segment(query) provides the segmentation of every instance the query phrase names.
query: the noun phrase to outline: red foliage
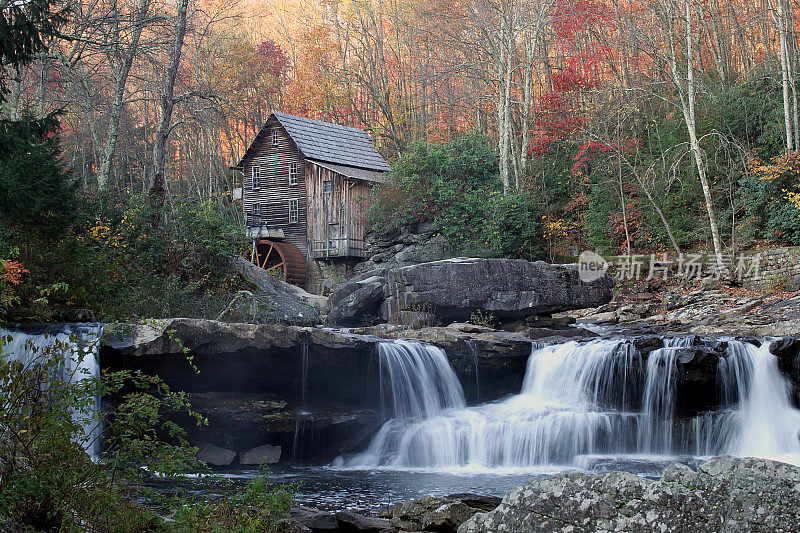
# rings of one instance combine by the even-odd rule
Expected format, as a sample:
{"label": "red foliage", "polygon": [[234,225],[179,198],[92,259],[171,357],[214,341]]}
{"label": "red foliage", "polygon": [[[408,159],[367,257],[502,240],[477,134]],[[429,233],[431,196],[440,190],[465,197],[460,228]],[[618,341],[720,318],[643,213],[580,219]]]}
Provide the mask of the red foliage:
{"label": "red foliage", "polygon": [[2,266],[2,270],[0,272],[0,281],[13,285],[19,285],[21,282],[22,275],[29,272],[21,263],[11,260],[0,260],[0,266]]}
{"label": "red foliage", "polygon": [[288,58],[279,45],[269,39],[267,39],[258,45],[257,52],[262,59],[261,66],[261,71],[277,78],[283,76],[287,70],[289,65]]}
{"label": "red foliage", "polygon": [[556,0],[554,12],[554,26],[557,35],[561,40],[573,41],[577,33],[591,27],[603,27],[605,32],[613,22],[610,10],[604,3],[591,0]]}
{"label": "red foliage", "polygon": [[[628,229],[632,240],[631,247],[637,244],[648,246],[651,244],[652,237],[647,231],[647,221],[642,210],[639,199],[632,199],[626,205],[626,210]],[[617,244],[621,253],[627,251],[627,241],[625,235],[625,220],[621,212],[612,212],[609,216],[609,233]]]}
{"label": "red foliage", "polygon": [[592,70],[579,69],[580,61],[576,58],[572,58],[562,70],[551,75],[552,89],[539,97],[539,109],[537,114],[536,129],[529,147],[529,153],[536,155],[544,155],[553,141],[563,140],[581,129],[585,123],[585,118],[580,115],[579,104],[579,98],[582,93],[594,88],[597,84],[596,77]]}
{"label": "red foliage", "polygon": [[609,143],[596,141],[591,141],[580,146],[578,153],[574,156],[571,171],[573,174],[577,174],[586,168],[589,162],[593,162],[598,154],[604,154],[612,151],[615,153],[619,150],[626,156],[632,153],[637,143],[633,140],[624,140],[622,141],[613,141]]}

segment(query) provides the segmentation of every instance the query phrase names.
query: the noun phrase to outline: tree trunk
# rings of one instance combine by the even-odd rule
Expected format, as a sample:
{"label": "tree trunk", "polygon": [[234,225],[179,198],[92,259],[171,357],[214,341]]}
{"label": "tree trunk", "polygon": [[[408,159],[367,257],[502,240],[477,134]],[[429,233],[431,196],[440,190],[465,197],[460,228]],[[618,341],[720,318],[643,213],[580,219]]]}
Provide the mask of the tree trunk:
{"label": "tree trunk", "polygon": [[708,182],[706,169],[696,130],[695,105],[695,91],[693,47],[692,15],[691,0],[686,0],[686,19],[687,33],[686,37],[687,53],[687,92],[686,105],[683,106],[686,123],[690,139],[690,148],[695,160],[703,192],[712,235],[714,251],[719,272],[723,274],[727,274],[727,268],[724,261],[722,244],[715,212],[713,205],[713,196]]}
{"label": "tree trunk", "polygon": [[111,109],[109,115],[109,124],[102,156],[100,171],[97,176],[98,186],[102,191],[107,188],[110,176],[112,163],[118,139],[119,124],[121,113],[125,103],[124,94],[129,74],[134,58],[138,51],[140,37],[142,32],[149,9],[150,0],[142,0],[136,18],[136,25],[131,36],[130,46],[124,53],[119,71],[115,73],[115,89]]}
{"label": "tree trunk", "polygon": [[792,119],[792,112],[790,98],[790,76],[789,55],[787,37],[786,18],[784,12],[783,0],[776,0],[777,4],[777,24],[779,36],[783,102],[785,133],[786,135],[785,144],[788,151],[794,150],[794,137]]}
{"label": "tree trunk", "polygon": [[151,202],[155,208],[154,221],[154,226],[159,226],[160,212],[166,194],[164,178],[166,147],[171,128],[171,118],[175,102],[174,90],[187,23],[187,12],[189,0],[180,0],[175,25],[175,36],[170,56],[163,92],[161,98],[161,111],[153,151],[153,176],[150,189]]}
{"label": "tree trunk", "polygon": [[506,32],[505,13],[501,10],[500,31],[498,43],[498,53],[497,66],[499,87],[497,108],[498,120],[499,171],[505,193],[510,189],[510,174],[511,152],[509,142],[511,138],[511,125],[508,119],[510,108],[510,78],[511,74],[508,64],[509,60],[506,45]]}

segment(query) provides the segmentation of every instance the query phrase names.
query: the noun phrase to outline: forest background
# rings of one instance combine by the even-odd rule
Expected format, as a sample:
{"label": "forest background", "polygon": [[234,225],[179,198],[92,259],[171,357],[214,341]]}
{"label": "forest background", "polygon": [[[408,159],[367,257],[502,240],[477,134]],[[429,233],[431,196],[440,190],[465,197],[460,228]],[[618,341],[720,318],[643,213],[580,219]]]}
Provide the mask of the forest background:
{"label": "forest background", "polygon": [[[106,319],[136,316],[212,315],[241,281],[231,274],[225,257],[236,252],[243,213],[231,195],[243,178],[231,169],[273,110],[364,128],[397,171],[377,191],[369,222],[376,231],[392,232],[402,225],[430,221],[460,249],[482,254],[555,260],[587,248],[613,254],[707,250],[718,260],[746,247],[800,242],[800,131],[797,98],[797,3],[789,0],[542,0],[377,0],[371,1],[71,0],[41,3],[53,27],[27,57],[3,60],[3,124],[49,124],[31,144],[6,143],[0,182],[0,307],[6,315],[42,314],[44,307],[90,308]],[[25,4],[0,0],[8,20],[25,15]]]}

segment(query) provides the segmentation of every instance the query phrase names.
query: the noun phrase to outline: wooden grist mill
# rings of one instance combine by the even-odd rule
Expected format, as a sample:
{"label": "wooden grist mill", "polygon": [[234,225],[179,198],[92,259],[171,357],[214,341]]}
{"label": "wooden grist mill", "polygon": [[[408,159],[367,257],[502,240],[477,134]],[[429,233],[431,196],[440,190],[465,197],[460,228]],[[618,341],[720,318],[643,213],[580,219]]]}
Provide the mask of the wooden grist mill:
{"label": "wooden grist mill", "polygon": [[314,266],[307,267],[306,261],[323,261],[342,264],[365,259],[364,236],[371,191],[391,168],[373,146],[367,133],[360,129],[274,112],[263,126],[238,164],[231,168],[242,173],[241,194],[246,236],[253,240],[249,261],[278,278],[301,287],[307,283],[307,272],[314,272]]}
{"label": "wooden grist mill", "polygon": [[301,286],[306,282],[307,273],[305,260],[299,250],[294,246],[288,243],[264,239],[254,240],[249,260],[254,264],[265,270],[268,274],[289,283]]}

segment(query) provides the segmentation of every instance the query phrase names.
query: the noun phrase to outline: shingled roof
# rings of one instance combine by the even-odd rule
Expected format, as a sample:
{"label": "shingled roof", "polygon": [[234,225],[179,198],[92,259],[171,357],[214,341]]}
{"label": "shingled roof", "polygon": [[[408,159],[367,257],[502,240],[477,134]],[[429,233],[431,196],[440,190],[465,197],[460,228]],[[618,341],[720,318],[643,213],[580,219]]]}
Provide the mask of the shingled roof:
{"label": "shingled roof", "polygon": [[[370,142],[368,135],[364,130],[277,112],[273,112],[265,127],[269,124],[273,117],[282,125],[299,149],[307,159],[381,172],[392,170],[391,168]],[[239,167],[261,137],[261,132],[240,162]]]}

